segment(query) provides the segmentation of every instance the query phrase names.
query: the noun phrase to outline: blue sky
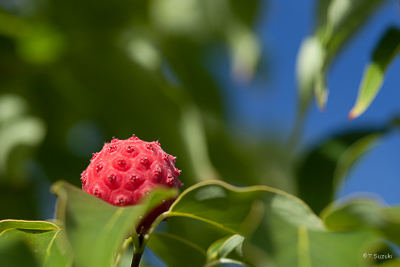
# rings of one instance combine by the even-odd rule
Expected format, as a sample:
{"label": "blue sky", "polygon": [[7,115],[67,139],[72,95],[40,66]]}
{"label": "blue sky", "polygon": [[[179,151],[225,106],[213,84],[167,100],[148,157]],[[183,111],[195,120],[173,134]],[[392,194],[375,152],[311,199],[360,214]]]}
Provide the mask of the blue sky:
{"label": "blue sky", "polygon": [[[236,84],[230,80],[226,67],[219,75],[225,76],[224,84],[228,107],[228,113],[240,128],[252,129],[253,132],[260,132],[272,134],[271,129],[277,132],[288,134],[293,124],[296,110],[296,91],[295,70],[297,53],[302,40],[307,36],[313,33],[314,6],[317,1],[305,0],[301,1],[277,0],[266,1],[261,11],[256,29],[265,50],[262,58],[267,64],[268,77],[259,76],[250,84]],[[400,57],[392,63],[387,72],[386,79],[381,91],[369,109],[360,117],[352,121],[348,121],[348,113],[354,104],[364,69],[370,59],[370,55],[376,42],[388,27],[395,25],[400,28],[400,6],[397,1],[392,0],[380,10],[345,48],[331,68],[328,78],[328,84],[330,91],[326,112],[320,113],[314,104],[311,108],[305,127],[303,146],[308,146],[339,130],[355,128],[367,124],[378,125],[384,125],[390,121],[394,115],[400,114],[400,75],[396,75],[400,68]],[[398,192],[400,187],[400,137],[398,130],[384,138],[378,146],[365,155],[351,171],[337,197],[343,197],[355,192],[367,192],[379,195],[382,200],[389,204],[400,204],[400,196]]]}

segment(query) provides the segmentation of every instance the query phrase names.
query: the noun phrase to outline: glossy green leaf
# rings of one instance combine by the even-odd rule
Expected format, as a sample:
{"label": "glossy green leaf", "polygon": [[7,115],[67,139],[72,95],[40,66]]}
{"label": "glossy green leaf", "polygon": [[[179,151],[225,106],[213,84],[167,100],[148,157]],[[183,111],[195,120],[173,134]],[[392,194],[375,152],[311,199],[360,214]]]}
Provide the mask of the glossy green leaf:
{"label": "glossy green leaf", "polygon": [[305,226],[311,229],[324,229],[323,224],[301,200],[291,195],[279,190],[265,186],[255,186],[242,188],[233,186],[221,181],[207,181],[194,185],[182,193],[171,207],[165,216],[181,216],[193,218],[205,221],[232,232],[241,234],[246,237],[254,231],[263,215],[266,214],[279,217],[293,225],[300,226]]}
{"label": "glossy green leaf", "polygon": [[[63,255],[57,246],[56,240],[61,229],[56,225],[52,223],[43,221],[34,221],[12,220],[4,220],[0,222],[0,247],[4,247],[8,243],[13,243],[17,244],[20,240],[26,245],[32,255],[35,259],[36,263],[42,266],[55,266],[56,263],[59,267],[67,266],[68,260],[65,255]],[[24,247],[18,246],[22,249]]]}
{"label": "glossy green leaf", "polygon": [[169,266],[174,267],[184,267],[188,266],[199,267],[203,267],[206,261],[206,251],[197,245],[178,236],[166,233],[154,233],[149,240],[147,244],[153,251],[159,257]]}
{"label": "glossy green leaf", "polygon": [[199,219],[237,234],[239,233],[248,238],[246,242],[234,242],[228,246],[223,247],[220,240],[209,248],[209,256],[215,258],[219,255],[225,256],[233,252],[232,247],[241,245],[241,254],[236,252],[236,256],[243,255],[243,262],[249,261],[251,266],[264,266],[268,263],[278,266],[364,266],[368,265],[360,262],[360,247],[367,246],[378,237],[369,231],[335,232],[328,232],[320,220],[301,200],[278,190],[263,186],[258,186],[242,188],[231,186],[219,181],[209,181],[195,185],[183,192],[165,216],[182,216]]}
{"label": "glossy green leaf", "polygon": [[371,63],[367,66],[363,75],[363,79],[360,86],[357,99],[355,105],[349,113],[349,118],[353,119],[361,115],[370,105],[380,90],[384,80],[385,71],[390,64],[400,51],[400,31],[396,28],[390,28],[385,34],[374,51]]}
{"label": "glossy green leaf", "polygon": [[323,216],[326,226],[331,229],[340,231],[362,229],[371,229],[379,232],[382,238],[385,238],[394,243],[400,245],[400,207],[383,207],[375,201],[366,199],[361,199],[359,200],[355,200],[337,207],[332,206],[328,208],[323,212]]}
{"label": "glossy green leaf", "polygon": [[107,267],[113,266],[116,253],[123,243],[123,240],[127,238],[133,233],[134,244],[138,244],[136,232],[136,228],[146,215],[164,200],[172,198],[176,196],[176,191],[172,190],[168,191],[162,190],[153,191],[142,204],[126,207],[119,207],[111,205],[85,192],[80,189],[65,182],[61,181],[56,183],[52,186],[52,192],[58,195],[58,200],[56,216],[59,220],[63,222],[67,237],[74,255],[74,265],[87,267],[94,266],[98,267],[103,266]]}

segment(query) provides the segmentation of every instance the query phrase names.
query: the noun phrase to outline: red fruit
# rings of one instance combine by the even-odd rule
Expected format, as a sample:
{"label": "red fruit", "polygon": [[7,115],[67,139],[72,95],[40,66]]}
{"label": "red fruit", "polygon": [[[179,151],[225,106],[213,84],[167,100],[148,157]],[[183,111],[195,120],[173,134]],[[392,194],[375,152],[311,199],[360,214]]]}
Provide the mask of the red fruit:
{"label": "red fruit", "polygon": [[161,148],[159,142],[145,142],[134,136],[126,140],[119,140],[114,137],[110,143],[105,143],[102,150],[98,153],[94,153],[90,163],[86,170],[81,174],[82,190],[93,195],[98,197],[111,204],[119,206],[134,205],[140,201],[153,189],[161,185],[166,187],[179,189],[182,185],[178,177],[181,173],[175,166],[175,157],[164,152]]}

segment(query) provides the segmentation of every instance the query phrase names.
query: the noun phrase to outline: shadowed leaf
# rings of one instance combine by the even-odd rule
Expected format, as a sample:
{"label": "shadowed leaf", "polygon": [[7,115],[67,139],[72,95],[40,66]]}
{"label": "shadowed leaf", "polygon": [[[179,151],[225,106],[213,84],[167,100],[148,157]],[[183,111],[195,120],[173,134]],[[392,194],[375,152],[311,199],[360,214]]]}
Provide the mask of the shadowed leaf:
{"label": "shadowed leaf", "polygon": [[154,191],[144,200],[142,204],[124,207],[119,207],[111,205],[85,192],[80,189],[65,182],[61,181],[56,183],[52,187],[52,192],[58,195],[58,200],[56,216],[59,220],[63,222],[67,237],[74,254],[74,265],[86,267],[94,266],[99,267],[101,266],[108,267],[113,265],[116,252],[121,247],[123,240],[127,238],[133,233],[134,244],[138,244],[136,230],[136,228],[146,215],[157,206],[161,204],[163,199],[169,199],[176,196],[176,190],[158,190]]}
{"label": "shadowed leaf", "polygon": [[314,212],[318,213],[329,204],[333,200],[335,191],[345,177],[350,168],[356,163],[358,159],[373,147],[382,137],[384,133],[384,129],[374,128],[345,133],[342,133],[328,139],[306,153],[298,164],[297,171],[297,185],[300,198],[304,200],[313,210]]}
{"label": "shadowed leaf", "polygon": [[195,244],[188,241],[178,236],[166,233],[154,233],[149,240],[147,244],[168,266],[181,267],[191,266],[196,267],[203,267],[206,261],[206,252],[200,247]]}

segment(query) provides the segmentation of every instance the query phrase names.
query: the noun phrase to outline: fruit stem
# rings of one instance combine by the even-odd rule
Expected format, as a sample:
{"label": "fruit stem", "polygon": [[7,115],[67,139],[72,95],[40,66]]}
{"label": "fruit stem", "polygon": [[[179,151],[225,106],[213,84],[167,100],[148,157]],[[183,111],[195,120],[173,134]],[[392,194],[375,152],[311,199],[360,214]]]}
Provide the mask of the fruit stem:
{"label": "fruit stem", "polygon": [[134,252],[134,253],[132,261],[131,267],[139,267],[140,261],[143,254],[143,252],[137,253]]}
{"label": "fruit stem", "polygon": [[142,244],[146,245],[147,244],[148,240],[153,233],[156,229],[159,224],[164,220],[168,218],[170,213],[168,212],[170,211],[166,211],[158,216],[151,225],[144,236],[143,235],[143,240]]}
{"label": "fruit stem", "polygon": [[135,229],[131,236],[136,235],[136,238],[132,238],[134,244],[133,255],[131,266],[132,267],[138,267],[145,248],[145,246],[143,243],[143,233],[141,233],[137,234],[136,231]]}

